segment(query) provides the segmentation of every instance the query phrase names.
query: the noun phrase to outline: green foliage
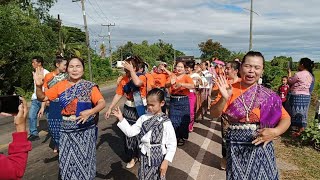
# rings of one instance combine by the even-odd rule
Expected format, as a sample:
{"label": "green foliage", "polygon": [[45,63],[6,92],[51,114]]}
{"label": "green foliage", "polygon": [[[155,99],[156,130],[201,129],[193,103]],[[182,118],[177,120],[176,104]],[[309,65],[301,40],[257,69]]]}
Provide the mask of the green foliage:
{"label": "green foliage", "polygon": [[24,89],[31,89],[32,85],[32,75],[31,58],[36,55],[43,56],[45,60],[53,59],[55,44],[57,37],[49,26],[43,24],[29,12],[29,14],[21,10],[19,6],[13,4],[9,4],[4,6],[0,6],[0,33],[6,36],[1,36],[0,41],[1,46],[0,49],[0,75],[1,79],[0,88],[5,93],[13,90],[13,86],[18,86]]}
{"label": "green foliage", "polygon": [[274,57],[271,61],[271,65],[273,66],[277,66],[281,68],[282,69],[288,69],[288,62],[292,62],[292,57],[280,56],[279,57],[275,56]]}
{"label": "green foliage", "polygon": [[113,60],[116,61],[122,60],[129,56],[133,55],[137,55],[139,56],[151,66],[156,65],[156,61],[163,61],[169,63],[167,64],[172,64],[174,59],[174,55],[176,55],[176,57],[184,55],[184,53],[174,49],[172,45],[161,40],[158,41],[160,42],[149,45],[148,41],[144,41],[140,44],[130,42],[130,41],[125,44],[125,45],[118,47],[116,51],[114,52],[113,53]]}
{"label": "green foliage", "polygon": [[317,119],[312,120],[314,121],[309,122],[308,126],[302,134],[301,138],[304,143],[310,144],[314,146],[318,146],[319,148],[320,142],[320,137],[319,120]]}
{"label": "green foliage", "polygon": [[275,91],[277,91],[278,87],[282,84],[281,80],[282,76],[288,75],[287,74],[287,72],[280,67],[278,66],[272,66],[270,62],[266,62],[265,65],[262,80],[263,78],[263,84],[264,86],[272,89]]}
{"label": "green foliage", "polygon": [[201,52],[202,52],[201,57],[202,59],[206,60],[210,60],[214,57],[216,57],[222,60],[227,61],[229,60],[231,53],[228,49],[222,46],[219,42],[215,42],[211,39],[210,39],[205,42],[202,42],[198,45]]}

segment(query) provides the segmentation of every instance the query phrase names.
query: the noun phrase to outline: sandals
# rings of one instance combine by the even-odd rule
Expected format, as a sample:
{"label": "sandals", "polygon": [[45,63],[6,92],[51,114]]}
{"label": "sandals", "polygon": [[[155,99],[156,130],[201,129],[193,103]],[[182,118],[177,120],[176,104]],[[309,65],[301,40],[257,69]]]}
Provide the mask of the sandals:
{"label": "sandals", "polygon": [[178,139],[177,142],[178,147],[179,146],[183,146],[185,144],[185,140],[183,139]]}

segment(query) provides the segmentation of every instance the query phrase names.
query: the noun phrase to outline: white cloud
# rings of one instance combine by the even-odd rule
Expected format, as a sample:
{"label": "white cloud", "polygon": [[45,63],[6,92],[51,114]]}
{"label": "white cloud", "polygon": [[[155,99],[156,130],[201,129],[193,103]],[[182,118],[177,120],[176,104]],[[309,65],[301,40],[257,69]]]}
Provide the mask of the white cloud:
{"label": "white cloud", "polygon": [[[197,44],[210,38],[219,42],[229,49],[235,51],[247,51],[249,40],[249,11],[242,8],[250,8],[250,0],[148,0],[139,0],[135,1],[127,0],[86,0],[86,6],[91,38],[101,40],[98,36],[99,33],[106,34],[107,28],[99,26],[103,23],[116,23],[116,26],[112,28],[112,40],[113,46],[122,44],[127,40],[138,42],[145,40],[152,42],[162,39],[167,42],[171,43],[178,49],[195,56],[200,55]],[[320,13],[317,9],[320,5],[320,1],[314,0],[303,1],[297,0],[286,0],[282,1],[274,0],[254,0],[254,9],[259,15],[254,14],[253,21],[253,45],[254,49],[263,52],[267,59],[281,55],[291,56],[296,60],[302,57],[307,56],[315,60],[319,59],[320,51],[320,43],[318,40],[318,32],[320,28],[320,21],[319,17]],[[65,24],[77,26],[82,26],[83,22],[80,5],[80,3],[69,0],[60,0],[51,10],[52,15],[60,14],[62,19]]]}

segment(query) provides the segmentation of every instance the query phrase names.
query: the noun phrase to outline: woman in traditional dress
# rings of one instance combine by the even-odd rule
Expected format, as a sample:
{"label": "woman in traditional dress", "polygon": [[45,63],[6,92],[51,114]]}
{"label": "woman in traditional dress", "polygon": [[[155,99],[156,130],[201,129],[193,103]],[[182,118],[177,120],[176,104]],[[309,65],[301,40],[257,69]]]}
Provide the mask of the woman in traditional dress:
{"label": "woman in traditional dress", "polygon": [[[124,112],[123,114],[126,119],[131,125],[135,123],[140,116],[146,113],[146,104],[147,84],[147,80],[143,73],[138,73],[140,64],[143,64],[143,62],[138,56],[134,56],[126,59],[124,64],[124,68],[127,75],[121,79],[117,86],[116,93],[105,115],[105,118],[108,119],[110,115],[112,110],[119,101],[124,94],[127,99],[124,105]],[[127,162],[126,168],[132,168],[135,164],[139,156],[138,143],[138,139],[136,136],[132,137],[128,137],[124,136],[125,140],[125,152],[127,156]]]}
{"label": "woman in traditional dress", "polygon": [[308,116],[307,116],[309,108],[311,98],[311,94],[313,90],[314,82],[314,76],[312,70],[314,66],[314,62],[307,58],[302,58],[299,63],[298,70],[299,70],[293,77],[290,69],[288,71],[288,84],[292,87],[290,88],[289,107],[289,111],[291,118],[291,125],[294,132],[291,134],[295,137],[300,136],[301,132],[303,132],[307,125]]}
{"label": "woman in traditional dress", "polygon": [[59,102],[62,109],[61,113],[63,121],[62,124],[59,145],[59,159],[60,175],[61,179],[94,179],[96,174],[96,146],[97,130],[95,118],[96,114],[104,108],[106,103],[96,84],[82,79],[84,72],[84,61],[79,58],[71,58],[67,63],[67,71],[69,77],[65,80],[59,82],[46,91],[42,91],[43,80],[42,69],[38,68],[34,74],[34,78],[37,86],[36,91],[38,100],[43,101],[54,100],[59,98]]}
{"label": "woman in traditional dress", "polygon": [[[58,152],[60,133],[61,125],[62,121],[62,117],[61,113],[62,109],[59,103],[59,98],[49,102],[49,104],[47,118],[48,118],[49,132],[53,140],[54,144],[54,153]],[[68,75],[66,72],[66,66],[67,60],[60,56],[59,56],[55,58],[54,64],[56,68],[55,70],[45,75],[43,87],[45,88],[45,91],[49,89],[59,82],[64,80],[66,79]],[[40,110],[40,111],[44,111],[44,110],[43,106]]]}
{"label": "woman in traditional dress", "polygon": [[284,133],[290,127],[290,117],[283,107],[280,97],[274,91],[257,84],[259,78],[263,72],[264,64],[264,56],[259,52],[250,51],[244,56],[240,70],[241,77],[242,81],[231,85],[227,81],[225,77],[218,77],[218,86],[222,96],[215,106],[211,107],[211,115],[218,118],[220,115],[228,121],[229,125],[226,135],[227,161],[226,174],[228,180],[239,179],[255,179],[272,180],[279,179],[279,175],[277,170],[276,161],[272,140]]}
{"label": "woman in traditional dress", "polygon": [[175,131],[179,147],[180,146],[184,145],[186,139],[188,139],[189,130],[188,129],[190,121],[190,109],[189,100],[188,96],[190,92],[190,89],[194,88],[193,80],[187,75],[185,73],[186,64],[183,62],[178,62],[176,65],[176,74],[172,74],[167,81],[166,86],[170,88],[170,100],[169,117],[173,124]]}

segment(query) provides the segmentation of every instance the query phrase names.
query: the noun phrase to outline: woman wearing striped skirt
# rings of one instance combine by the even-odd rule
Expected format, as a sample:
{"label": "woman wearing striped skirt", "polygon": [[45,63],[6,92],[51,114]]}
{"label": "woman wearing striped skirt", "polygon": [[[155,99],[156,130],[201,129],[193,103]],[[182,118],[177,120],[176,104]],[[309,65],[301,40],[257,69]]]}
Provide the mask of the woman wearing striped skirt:
{"label": "woman wearing striped skirt", "polygon": [[314,80],[314,76],[312,71],[314,64],[314,62],[307,58],[302,58],[299,63],[298,69],[299,71],[291,78],[291,71],[289,68],[288,77],[288,83],[290,86],[291,95],[289,97],[289,111],[291,118],[292,123],[291,124],[293,131],[294,131],[292,135],[295,137],[299,136],[304,130],[307,126],[307,116],[310,102],[311,98],[311,93],[313,89]]}
{"label": "woman wearing striped skirt", "polygon": [[188,139],[189,128],[190,118],[190,110],[189,99],[188,94],[189,96],[190,90],[188,89],[192,89],[195,87],[192,79],[187,75],[185,73],[186,64],[183,62],[178,62],[176,65],[176,74],[172,74],[166,83],[166,87],[168,87],[171,95],[170,100],[169,117],[171,120],[176,134],[178,145],[184,145],[185,140]]}
{"label": "woman wearing striped skirt", "polygon": [[[144,74],[138,73],[138,68],[143,62],[138,56],[134,56],[126,59],[124,66],[126,74],[120,81],[117,86],[116,93],[105,115],[105,118],[108,119],[110,115],[113,108],[114,108],[121,98],[121,97],[125,95],[127,99],[124,106],[123,113],[124,118],[126,118],[130,125],[134,125],[138,118],[143,115],[146,111],[146,105],[147,83],[147,79]],[[137,136],[129,137],[124,135],[125,143],[125,155],[126,153],[128,164],[127,162],[126,168],[132,168],[135,164],[139,156],[139,147],[138,149],[139,142]]]}

